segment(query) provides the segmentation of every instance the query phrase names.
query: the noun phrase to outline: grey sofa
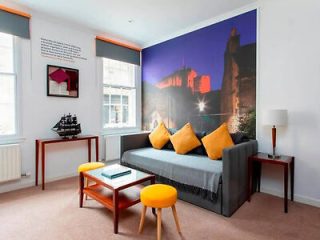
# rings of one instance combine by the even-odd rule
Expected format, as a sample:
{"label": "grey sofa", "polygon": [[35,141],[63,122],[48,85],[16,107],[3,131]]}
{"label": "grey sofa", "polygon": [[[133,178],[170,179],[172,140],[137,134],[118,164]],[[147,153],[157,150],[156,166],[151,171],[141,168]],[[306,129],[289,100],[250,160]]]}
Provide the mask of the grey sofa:
{"label": "grey sofa", "polygon": [[147,172],[155,174],[157,181],[170,184],[174,186],[178,189],[178,198],[225,216],[229,217],[246,201],[247,195],[247,158],[257,152],[258,145],[256,140],[251,140],[223,150],[223,156],[221,160],[210,160],[208,157],[195,154],[179,155],[173,151],[167,150],[156,150],[151,147],[148,137],[149,133],[140,133],[121,136],[121,164],[130,167]]}

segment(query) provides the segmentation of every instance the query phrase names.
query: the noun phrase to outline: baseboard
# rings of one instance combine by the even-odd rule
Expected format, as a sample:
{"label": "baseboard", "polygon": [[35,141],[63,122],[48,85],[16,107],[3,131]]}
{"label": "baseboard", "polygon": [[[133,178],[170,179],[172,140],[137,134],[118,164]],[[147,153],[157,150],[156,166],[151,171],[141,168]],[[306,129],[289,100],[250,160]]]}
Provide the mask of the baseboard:
{"label": "baseboard", "polygon": [[[23,179],[19,180],[15,183],[16,182],[8,182],[7,186],[4,182],[2,187],[0,184],[0,193],[10,192],[13,191],[26,188],[35,186],[35,182],[34,179],[30,179],[23,181]],[[78,176],[78,173],[71,173],[73,174],[69,174],[61,176],[49,178],[46,179],[46,184],[52,182],[65,179],[67,178],[74,177]],[[39,182],[39,186],[41,186],[41,182]]]}
{"label": "baseboard", "polygon": [[[320,200],[304,196],[298,194],[294,194],[294,201],[302,203],[313,206],[318,207],[320,208]],[[276,196],[283,198],[283,192],[278,190],[269,188],[261,187],[261,192]]]}

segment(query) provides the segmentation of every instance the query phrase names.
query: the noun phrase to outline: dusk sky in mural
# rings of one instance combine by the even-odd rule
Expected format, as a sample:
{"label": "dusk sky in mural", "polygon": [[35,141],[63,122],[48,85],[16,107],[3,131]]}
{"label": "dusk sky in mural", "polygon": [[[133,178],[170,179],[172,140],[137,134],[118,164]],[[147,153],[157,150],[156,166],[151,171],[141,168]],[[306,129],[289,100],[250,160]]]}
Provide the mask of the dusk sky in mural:
{"label": "dusk sky in mural", "polygon": [[142,68],[142,80],[154,84],[169,75],[185,66],[193,68],[199,75],[210,75],[211,81],[211,89],[216,90],[221,88],[224,69],[224,54],[227,42],[230,36],[231,29],[235,27],[240,35],[240,46],[256,42],[256,9],[249,12],[206,27],[153,46],[143,49],[142,54],[143,67]]}

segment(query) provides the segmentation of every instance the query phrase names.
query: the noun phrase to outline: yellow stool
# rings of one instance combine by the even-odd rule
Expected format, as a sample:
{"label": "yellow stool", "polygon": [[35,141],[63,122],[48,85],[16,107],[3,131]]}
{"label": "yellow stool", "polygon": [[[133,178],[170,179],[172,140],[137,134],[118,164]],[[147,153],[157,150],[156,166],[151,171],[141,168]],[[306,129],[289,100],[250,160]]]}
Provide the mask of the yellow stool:
{"label": "yellow stool", "polygon": [[142,189],[140,196],[141,201],[143,205],[139,229],[139,233],[142,233],[147,207],[156,208],[157,210],[157,240],[161,240],[161,212],[162,208],[166,208],[171,207],[178,232],[181,233],[181,231],[176,210],[175,205],[177,198],[177,190],[173,187],[168,185],[160,184],[153,184]]}
{"label": "yellow stool", "polygon": [[[78,169],[78,173],[86,171],[92,170],[106,166],[105,165],[105,164],[101,162],[89,162],[87,163],[86,163],[79,165]],[[87,179],[85,179],[85,183],[86,187],[88,187],[88,183]],[[86,198],[87,200],[87,195]]]}

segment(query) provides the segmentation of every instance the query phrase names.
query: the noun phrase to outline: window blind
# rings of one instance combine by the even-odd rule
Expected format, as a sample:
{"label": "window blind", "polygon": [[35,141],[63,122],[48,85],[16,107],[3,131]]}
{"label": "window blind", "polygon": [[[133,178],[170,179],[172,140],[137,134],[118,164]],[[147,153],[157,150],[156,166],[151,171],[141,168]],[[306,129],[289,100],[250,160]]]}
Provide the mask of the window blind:
{"label": "window blind", "polygon": [[113,42],[106,39],[106,40],[99,37],[96,37],[96,56],[103,57],[111,59],[125,62],[137,65],[140,65],[140,49],[116,43]]}
{"label": "window blind", "polygon": [[30,15],[17,11],[8,8],[0,5],[0,32],[2,32],[10,34],[24,38],[30,38],[30,34],[29,25]]}

